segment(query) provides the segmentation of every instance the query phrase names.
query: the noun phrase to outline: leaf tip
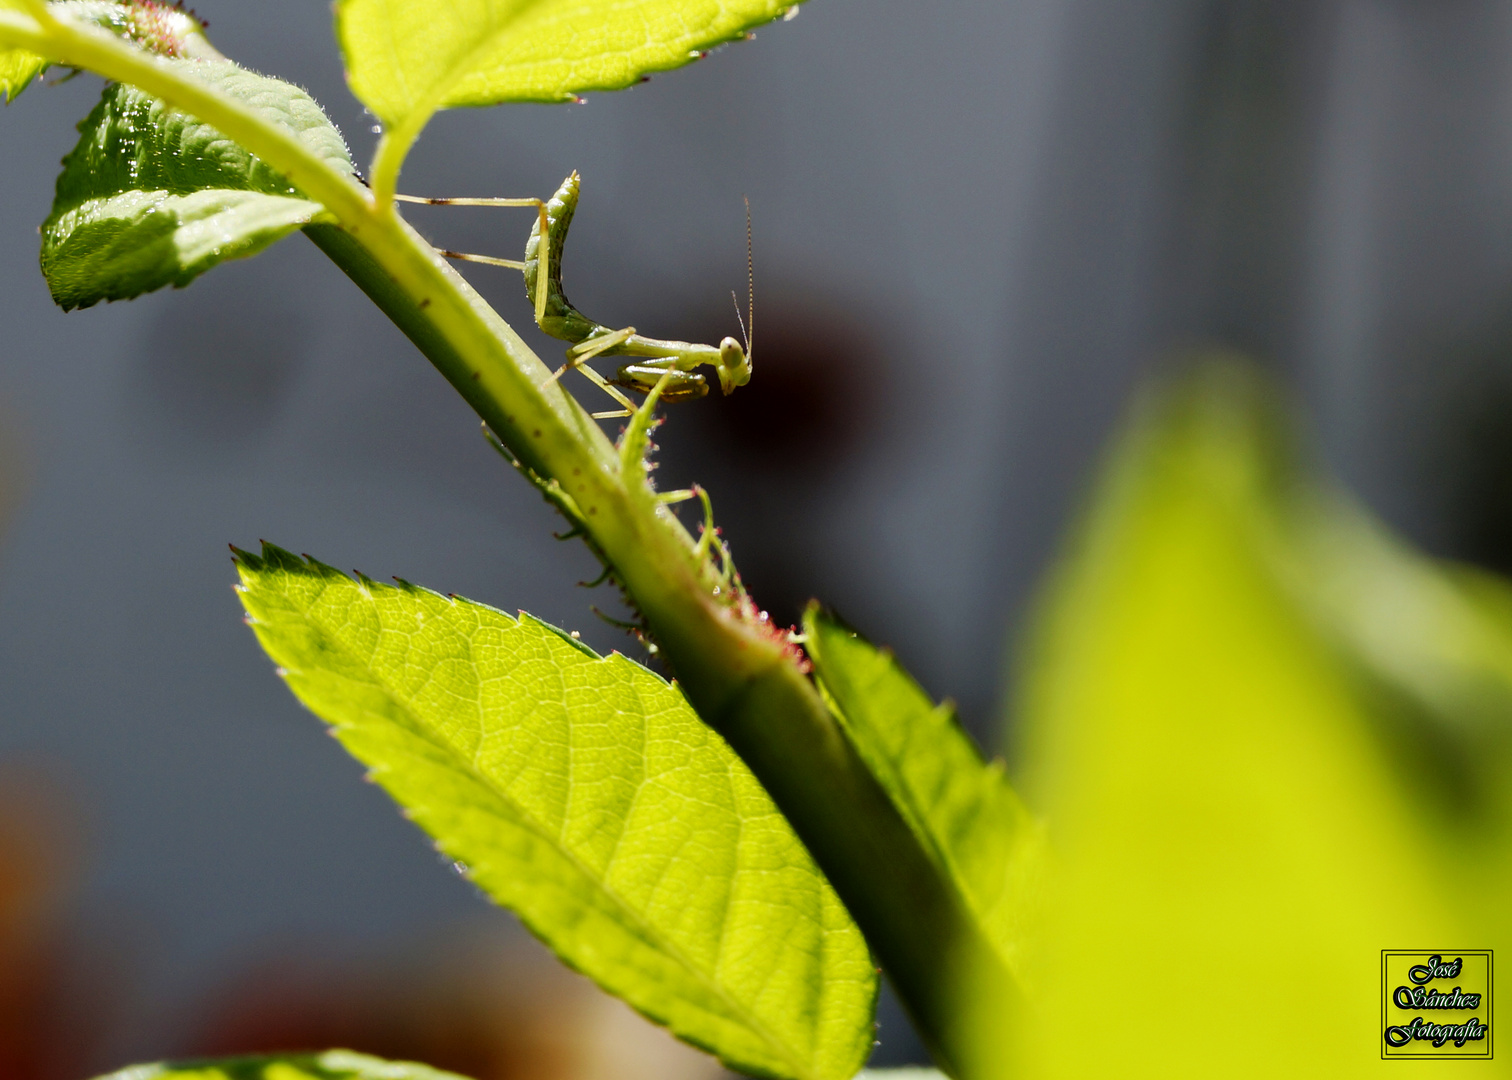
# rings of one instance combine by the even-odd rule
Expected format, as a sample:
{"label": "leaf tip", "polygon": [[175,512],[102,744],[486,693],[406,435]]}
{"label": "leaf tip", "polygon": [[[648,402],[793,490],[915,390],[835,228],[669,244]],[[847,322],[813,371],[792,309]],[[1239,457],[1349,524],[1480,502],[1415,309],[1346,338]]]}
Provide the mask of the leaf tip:
{"label": "leaf tip", "polygon": [[232,562],[249,570],[255,570],[260,567],[261,560],[255,554],[239,548],[234,544],[228,544]]}

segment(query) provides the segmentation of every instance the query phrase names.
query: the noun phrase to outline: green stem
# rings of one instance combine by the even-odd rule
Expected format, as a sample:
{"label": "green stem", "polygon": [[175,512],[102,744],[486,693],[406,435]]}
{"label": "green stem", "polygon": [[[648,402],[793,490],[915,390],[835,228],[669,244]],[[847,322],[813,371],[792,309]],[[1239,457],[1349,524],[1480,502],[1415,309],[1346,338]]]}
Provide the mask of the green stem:
{"label": "green stem", "polygon": [[[731,745],[762,782],[814,856],[861,927],[941,1067],[960,1077],[1002,1077],[1006,1066],[996,1055],[997,1035],[1017,1004],[1018,992],[956,890],[927,853],[829,713],[810,682],[772,638],[740,621],[688,571],[684,552],[665,542],[668,530],[650,525],[641,509],[623,504],[615,516],[588,515],[589,527],[643,613],[695,710]],[[311,226],[304,231],[408,336],[492,427],[504,406],[455,372],[467,370],[460,353],[411,294],[388,278],[365,247],[334,226]],[[519,443],[504,440],[518,455]]]}
{"label": "green stem", "polygon": [[419,135],[412,121],[383,132],[374,153],[370,178],[376,197],[380,202],[392,201],[397,189],[399,173],[403,163]]}
{"label": "green stem", "polygon": [[216,127],[283,173],[306,195],[323,203],[340,224],[309,227],[306,233],[407,335],[526,466],[558,482],[641,611],[694,708],[745,760],[795,828],[861,927],[942,1067],[960,1077],[985,1080],[1003,1075],[1003,1064],[989,1049],[1017,992],[947,874],[936,865],[854,750],[779,636],[731,608],[715,591],[718,577],[686,531],[639,478],[629,485],[610,440],[558,382],[542,388],[550,371],[499,316],[393,209],[313,154],[292,134],[169,64],[97,29],[70,21],[0,10],[0,44],[14,45],[140,88]]}

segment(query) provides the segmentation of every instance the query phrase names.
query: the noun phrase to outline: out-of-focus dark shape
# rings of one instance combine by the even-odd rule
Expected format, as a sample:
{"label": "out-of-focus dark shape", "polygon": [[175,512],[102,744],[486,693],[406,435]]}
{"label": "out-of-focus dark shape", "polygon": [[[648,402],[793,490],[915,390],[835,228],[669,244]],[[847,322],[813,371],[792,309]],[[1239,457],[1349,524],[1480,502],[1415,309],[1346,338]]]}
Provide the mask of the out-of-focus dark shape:
{"label": "out-of-focus dark shape", "polygon": [[[1501,319],[1457,340],[1432,340],[1419,345],[1422,366],[1440,371],[1442,403],[1428,428],[1432,469],[1422,470],[1445,509],[1449,534],[1438,544],[1454,557],[1463,558],[1501,573],[1512,573],[1512,313],[1510,309]],[[1410,411],[1418,395],[1391,402],[1402,430],[1410,432]]]}
{"label": "out-of-focus dark shape", "polygon": [[[772,289],[757,298],[752,380],[726,397],[717,395],[668,411],[667,427],[659,433],[664,471],[657,478],[663,487],[700,483],[713,493],[716,521],[736,546],[737,563],[746,583],[763,607],[784,625],[796,623],[807,599],[824,591],[813,557],[814,538],[829,507],[821,495],[842,471],[876,442],[889,389],[878,350],[879,328],[845,304],[818,291]],[[734,313],[718,310],[691,325],[692,340],[715,340],[731,331]]]}
{"label": "out-of-focus dark shape", "polygon": [[406,950],[343,959],[315,948],[289,948],[262,962],[215,997],[183,1053],[206,1056],[322,1049],[338,1046],[395,1059],[419,1061],[480,1080],[709,1080],[721,1072],[714,1060],[679,1043],[556,962],[544,950],[503,922],[501,917],[465,925],[444,936],[412,943]]}
{"label": "out-of-focus dark shape", "polygon": [[[700,452],[720,457],[735,474],[748,470],[764,479],[779,473],[785,483],[818,477],[863,448],[869,425],[877,422],[883,368],[876,353],[875,329],[837,302],[816,293],[764,296],[758,309],[752,381],[728,396],[710,395],[709,404],[687,410]],[[732,312],[719,320],[707,319],[704,339],[731,333]]]}

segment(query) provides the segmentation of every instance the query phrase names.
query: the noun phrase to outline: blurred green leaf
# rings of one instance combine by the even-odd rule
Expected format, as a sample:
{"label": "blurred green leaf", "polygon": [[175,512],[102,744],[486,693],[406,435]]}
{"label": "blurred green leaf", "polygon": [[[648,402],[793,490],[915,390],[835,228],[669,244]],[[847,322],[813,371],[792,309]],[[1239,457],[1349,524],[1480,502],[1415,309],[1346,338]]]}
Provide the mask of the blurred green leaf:
{"label": "blurred green leaf", "polygon": [[1298,478],[1276,493],[1266,550],[1280,582],[1370,694],[1372,708],[1389,727],[1400,755],[1413,759],[1415,781],[1448,812],[1498,816],[1508,811],[1507,763],[1512,743],[1512,586],[1496,575],[1425,556],[1391,533],[1352,500],[1322,484]]}
{"label": "blurred green leaf", "polygon": [[888,650],[880,650],[837,621],[812,608],[805,614],[807,648],[822,686],[842,724],[871,772],[877,777],[927,849],[957,887],[1007,965],[1022,982],[1026,978],[1024,951],[1031,935],[1035,904],[1042,896],[1045,853],[1044,829],[1027,811],[1005,778],[1001,759],[987,764],[958,722],[951,703],[936,706]]}
{"label": "blurred green leaf", "polygon": [[[305,199],[274,170],[214,129],[129,86],[111,84],[80,127],[81,141],[64,161],[51,214],[42,227],[41,266],[55,301],[67,310],[107,300],[125,299],[169,285],[181,287],[221,261],[253,255],[293,230],[320,218],[322,207]],[[181,60],[168,62],[252,106],[270,120],[288,128],[327,161],[349,173],[352,163],[341,135],[307,94],[290,84],[256,74],[226,62]]]}
{"label": "blurred green leaf", "polygon": [[319,1053],[303,1053],[154,1063],[129,1067],[104,1076],[98,1080],[467,1080],[457,1075],[413,1062],[392,1061],[346,1050],[331,1050]]}
{"label": "blurred green leaf", "polygon": [[239,552],[243,599],[259,639],[302,702],[331,724],[345,746],[482,889],[513,910],[567,962],[675,1033],[742,1071],[778,1077],[850,1080],[871,1048],[875,974],[860,933],[780,813],[729,747],[699,720],[677,689],[617,653],[603,659],[569,636],[522,613],[518,620],[484,606],[402,584],[396,588],[358,579],[265,545],[261,557]]}
{"label": "blurred green leaf", "polygon": [[[1420,756],[1376,688],[1395,648],[1410,656],[1435,633],[1422,608],[1396,607],[1392,591],[1450,588],[1455,576],[1399,548],[1391,555],[1339,514],[1346,503],[1297,471],[1275,400],[1256,377],[1232,364],[1213,366],[1149,402],[1116,448],[1087,520],[1042,603],[1021,678],[1027,789],[1052,826],[1056,857],[1037,1023],[1021,1032],[1028,1075],[1209,1075],[1218,1061],[1225,1077],[1356,1076],[1379,1069],[1380,950],[1407,948],[1501,948],[1508,944],[1509,835],[1505,821],[1478,811],[1448,812],[1415,775],[1438,766]],[[1438,643],[1439,672],[1501,669],[1493,636]],[[1393,648],[1363,647],[1382,619],[1380,603],[1398,623]]]}
{"label": "blurred green leaf", "polygon": [[709,49],[733,40],[795,7],[794,0],[385,0],[337,0],[337,30],[353,92],[381,120],[402,154],[437,110],[462,106],[485,106],[508,102],[563,102],[585,92],[621,89],[640,81],[646,74],[681,67]]}

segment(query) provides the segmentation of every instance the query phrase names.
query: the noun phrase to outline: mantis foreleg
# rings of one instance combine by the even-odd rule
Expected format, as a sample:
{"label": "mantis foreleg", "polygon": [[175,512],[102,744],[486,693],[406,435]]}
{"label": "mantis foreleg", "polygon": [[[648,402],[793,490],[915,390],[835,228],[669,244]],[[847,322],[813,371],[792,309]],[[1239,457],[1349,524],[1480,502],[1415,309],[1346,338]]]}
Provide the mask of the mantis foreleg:
{"label": "mantis foreleg", "polygon": [[637,409],[634,403],[594,370],[586,365],[586,361],[612,348],[635,334],[635,328],[628,327],[596,339],[568,352],[568,361],[549,376],[542,386],[543,390],[562,376],[566,371],[576,368],[623,406],[625,410],[590,414],[596,419],[614,418],[631,415]]}

